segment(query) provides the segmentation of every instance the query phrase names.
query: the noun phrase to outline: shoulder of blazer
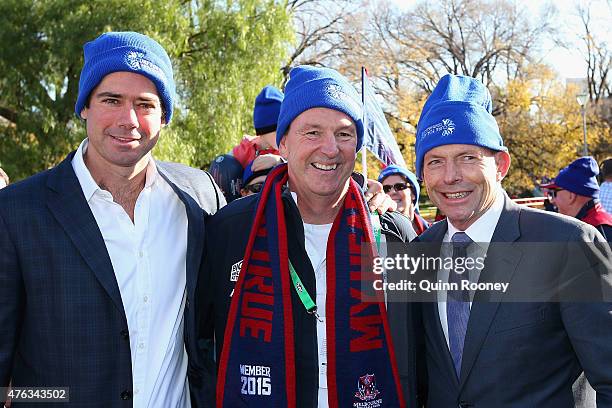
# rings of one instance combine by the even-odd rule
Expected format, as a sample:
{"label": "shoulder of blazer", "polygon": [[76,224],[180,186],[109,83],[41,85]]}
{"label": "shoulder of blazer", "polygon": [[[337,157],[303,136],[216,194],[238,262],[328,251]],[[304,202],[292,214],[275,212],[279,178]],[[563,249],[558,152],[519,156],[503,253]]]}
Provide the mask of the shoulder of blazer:
{"label": "shoulder of blazer", "polygon": [[[0,190],[0,207],[4,207],[8,206],[12,203],[20,207],[31,205],[44,205],[44,199],[45,195],[49,189],[56,192],[61,192],[67,189],[67,188],[73,192],[80,188],[77,177],[72,168],[71,162],[74,152],[72,152],[58,165],[47,170],[40,172],[20,181],[15,182]],[[37,197],[38,199],[32,200]]]}
{"label": "shoulder of blazer", "polygon": [[207,172],[178,163],[156,161],[159,171],[165,175],[170,181],[196,201],[201,208],[209,214],[213,214],[226,204],[225,198],[212,178]]}

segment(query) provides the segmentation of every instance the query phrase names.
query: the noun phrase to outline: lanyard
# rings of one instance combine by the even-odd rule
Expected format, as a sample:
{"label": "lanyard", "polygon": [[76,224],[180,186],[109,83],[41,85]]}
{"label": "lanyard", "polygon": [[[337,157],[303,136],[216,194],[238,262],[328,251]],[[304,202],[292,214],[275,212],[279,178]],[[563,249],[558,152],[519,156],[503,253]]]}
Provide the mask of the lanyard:
{"label": "lanyard", "polygon": [[314,315],[318,321],[323,322],[317,312],[317,307],[306,289],[303,285],[290,260],[289,262],[290,273],[293,285],[299,297],[307,312],[308,313]]}
{"label": "lanyard", "polygon": [[[302,283],[297,273],[290,260],[289,261],[289,266],[291,279],[294,287],[307,313],[312,314],[319,322],[323,322],[318,313],[317,312],[317,306],[308,292]],[[372,225],[378,251],[380,248],[381,229],[379,217],[377,213],[372,213]]]}

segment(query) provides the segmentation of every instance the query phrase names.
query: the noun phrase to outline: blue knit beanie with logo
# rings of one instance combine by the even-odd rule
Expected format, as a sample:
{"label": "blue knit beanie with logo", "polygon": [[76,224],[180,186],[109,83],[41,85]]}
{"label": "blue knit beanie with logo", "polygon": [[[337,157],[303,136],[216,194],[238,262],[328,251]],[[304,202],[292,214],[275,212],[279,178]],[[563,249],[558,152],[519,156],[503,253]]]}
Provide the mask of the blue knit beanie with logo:
{"label": "blue knit beanie with logo", "polygon": [[399,175],[404,177],[408,183],[412,186],[412,190],[414,193],[412,196],[412,200],[415,205],[415,208],[419,209],[418,208],[420,192],[420,185],[415,174],[412,172],[400,166],[396,165],[389,165],[383,169],[378,178],[378,182],[382,183],[384,179],[392,175]]}
{"label": "blue knit beanie with logo", "polygon": [[285,88],[285,96],[281,106],[278,122],[276,139],[279,146],[291,123],[295,118],[305,111],[314,108],[326,108],[339,111],[350,117],[356,126],[357,132],[357,152],[362,147],[364,133],[363,120],[363,109],[361,99],[352,84],[342,75],[333,69],[308,66],[299,66],[292,69],[290,73],[290,78]]}
{"label": "blue knit beanie with logo", "polygon": [[418,122],[415,147],[416,153],[416,168],[417,176],[422,180],[423,161],[425,154],[430,150],[439,146],[451,144],[463,144],[480,146],[496,151],[508,151],[504,144],[496,121],[492,115],[492,102],[490,93],[483,83],[472,77],[447,74],[442,77],[425,103]]}
{"label": "blue knit beanie with logo", "polygon": [[284,97],[283,93],[275,87],[270,85],[263,88],[262,90],[256,98],[253,113],[254,126],[257,136],[276,131],[277,127],[278,118],[282,101]]}
{"label": "blue knit beanie with logo", "polygon": [[159,43],[145,35],[134,32],[109,32],[101,35],[94,40],[84,45],[84,65],[80,76],[78,97],[75,107],[75,112],[78,117],[85,106],[92,90],[110,73],[122,71],[127,72],[132,72],[143,75],[152,81],[156,87],[165,111],[165,122],[169,123],[173,113],[173,105],[175,97],[175,84],[173,76],[172,64],[166,52]]}

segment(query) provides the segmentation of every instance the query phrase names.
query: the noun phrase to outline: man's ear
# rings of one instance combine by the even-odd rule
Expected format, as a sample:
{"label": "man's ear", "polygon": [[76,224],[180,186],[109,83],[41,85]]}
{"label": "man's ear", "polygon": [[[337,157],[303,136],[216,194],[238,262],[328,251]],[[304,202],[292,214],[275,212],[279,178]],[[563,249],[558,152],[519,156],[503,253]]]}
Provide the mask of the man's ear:
{"label": "man's ear", "polygon": [[497,168],[497,181],[501,181],[507,175],[511,163],[511,159],[509,153],[504,151],[500,151],[495,153],[495,161]]}
{"label": "man's ear", "polygon": [[567,200],[570,204],[574,204],[576,201],[578,197],[578,195],[568,190],[566,190],[568,194],[568,196],[567,194],[568,200]]}
{"label": "man's ear", "polygon": [[80,113],[80,117],[84,120],[88,119],[87,118],[88,108],[84,107],[81,111]]}
{"label": "man's ear", "polygon": [[286,145],[287,138],[287,134],[285,134],[282,138],[280,142],[279,149],[280,154],[282,158],[286,161],[288,158],[288,149]]}

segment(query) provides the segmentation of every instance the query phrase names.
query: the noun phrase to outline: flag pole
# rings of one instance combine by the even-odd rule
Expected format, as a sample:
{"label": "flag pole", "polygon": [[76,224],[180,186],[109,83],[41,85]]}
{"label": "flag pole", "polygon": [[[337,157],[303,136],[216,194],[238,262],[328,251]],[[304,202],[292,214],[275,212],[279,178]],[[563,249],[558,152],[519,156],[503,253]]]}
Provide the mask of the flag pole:
{"label": "flag pole", "polygon": [[[364,112],[363,117],[363,121],[364,133],[367,132],[368,126],[366,121],[368,116],[365,113],[365,86],[364,81],[367,74],[366,68],[363,65],[361,68],[361,76],[362,82],[361,80],[362,101]],[[364,142],[361,151],[361,156],[362,172],[366,180],[368,179],[368,173],[366,153],[367,150]]]}

